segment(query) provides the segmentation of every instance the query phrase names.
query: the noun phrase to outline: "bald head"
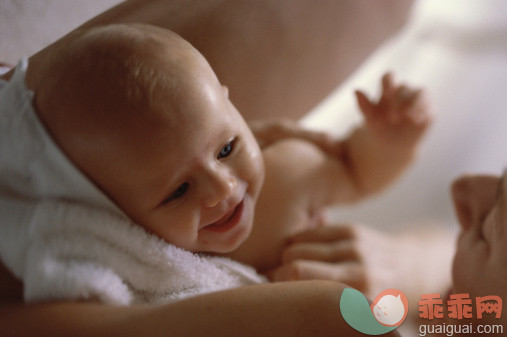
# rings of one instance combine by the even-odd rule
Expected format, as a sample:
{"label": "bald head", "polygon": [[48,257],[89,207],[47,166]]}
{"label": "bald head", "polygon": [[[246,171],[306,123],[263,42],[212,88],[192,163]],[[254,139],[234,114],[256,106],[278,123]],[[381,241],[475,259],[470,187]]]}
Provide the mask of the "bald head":
{"label": "bald head", "polygon": [[177,93],[181,80],[190,80],[195,71],[205,60],[191,45],[177,35],[167,30],[146,25],[137,24],[123,25],[101,27],[83,31],[76,31],[54,48],[48,58],[45,81],[37,92],[37,107],[41,115],[57,114],[74,115],[81,113],[90,114],[110,114],[132,110],[145,109],[153,105],[157,94],[164,93]]}
{"label": "bald head", "polygon": [[220,85],[205,58],[187,42],[177,35],[167,30],[140,24],[122,24],[77,31],[54,45],[38,68],[44,68],[41,84],[35,91],[35,106],[42,121],[65,154],[82,170],[94,180],[94,172],[105,171],[104,166],[129,156],[134,156],[151,151],[149,144],[158,143],[153,137],[164,137],[183,123],[192,123],[198,115],[189,115],[188,110],[201,111],[194,108],[196,104],[208,105],[207,91]]}
{"label": "bald head", "polygon": [[42,120],[57,142],[70,157],[77,153],[103,147],[117,140],[115,137],[131,133],[144,122],[161,118],[161,114],[178,113],[181,101],[189,99],[189,92],[198,90],[203,77],[215,76],[204,57],[187,42],[171,31],[147,25],[137,24],[119,24],[84,30],[77,30],[53,46],[47,55],[43,67],[45,71],[39,88],[35,88],[35,106]]}

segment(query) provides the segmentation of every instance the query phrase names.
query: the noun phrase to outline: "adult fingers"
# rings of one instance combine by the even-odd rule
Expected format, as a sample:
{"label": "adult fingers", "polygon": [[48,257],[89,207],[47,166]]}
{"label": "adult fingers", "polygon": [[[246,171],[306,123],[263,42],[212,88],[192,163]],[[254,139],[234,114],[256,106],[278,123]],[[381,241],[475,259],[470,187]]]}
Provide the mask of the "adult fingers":
{"label": "adult fingers", "polygon": [[270,280],[274,282],[291,281],[316,280],[327,280],[345,283],[357,289],[362,291],[366,290],[367,282],[366,272],[363,266],[357,263],[349,263],[333,264],[317,261],[297,260],[287,264],[284,264],[280,267],[270,272],[268,276]]}

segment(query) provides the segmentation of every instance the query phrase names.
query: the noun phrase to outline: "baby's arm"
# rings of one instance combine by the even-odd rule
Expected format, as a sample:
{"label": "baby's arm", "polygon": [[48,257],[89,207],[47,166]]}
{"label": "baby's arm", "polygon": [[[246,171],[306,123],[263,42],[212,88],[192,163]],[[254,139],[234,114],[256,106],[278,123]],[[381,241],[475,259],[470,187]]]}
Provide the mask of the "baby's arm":
{"label": "baby's arm", "polygon": [[[268,148],[282,139],[295,138],[311,143],[319,148],[337,162],[324,164],[320,169],[334,167],[338,168],[334,173],[327,171],[326,177],[337,181],[341,187],[338,195],[330,195],[326,193],[330,198],[327,203],[339,203],[353,201],[377,192],[381,190],[392,182],[412,160],[419,142],[429,125],[431,121],[427,105],[421,90],[414,90],[402,85],[397,85],[393,82],[391,74],[387,74],[382,79],[382,95],[378,103],[373,103],[360,91],[356,92],[359,107],[364,117],[365,122],[354,131],[347,139],[340,141],[325,132],[314,131],[305,129],[295,122],[287,120],[258,121],[249,124],[262,149]],[[298,160],[310,160],[302,157]],[[343,192],[350,193],[347,197]]]}
{"label": "baby's arm", "polygon": [[403,85],[396,85],[389,73],[382,77],[382,94],[380,100],[375,103],[368,99],[365,94],[360,91],[356,91],[358,104],[364,117],[364,123],[353,132],[351,136],[342,143],[340,159],[348,171],[351,179],[360,197],[380,191],[398,177],[414,157],[418,144],[431,122],[428,106],[421,90],[415,90]]}

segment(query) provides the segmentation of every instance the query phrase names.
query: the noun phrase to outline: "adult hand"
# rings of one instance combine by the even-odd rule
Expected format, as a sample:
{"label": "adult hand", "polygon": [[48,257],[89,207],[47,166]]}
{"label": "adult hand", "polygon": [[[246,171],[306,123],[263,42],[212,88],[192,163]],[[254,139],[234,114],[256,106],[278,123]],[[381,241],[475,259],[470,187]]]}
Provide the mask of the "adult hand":
{"label": "adult hand", "polygon": [[299,233],[292,237],[289,244],[283,252],[282,264],[268,273],[270,280],[275,282],[282,281],[307,280],[317,279],[322,280],[330,280],[345,283],[372,296],[378,291],[392,286],[397,273],[396,261],[398,257],[395,255],[396,240],[373,229],[358,225],[329,225]]}

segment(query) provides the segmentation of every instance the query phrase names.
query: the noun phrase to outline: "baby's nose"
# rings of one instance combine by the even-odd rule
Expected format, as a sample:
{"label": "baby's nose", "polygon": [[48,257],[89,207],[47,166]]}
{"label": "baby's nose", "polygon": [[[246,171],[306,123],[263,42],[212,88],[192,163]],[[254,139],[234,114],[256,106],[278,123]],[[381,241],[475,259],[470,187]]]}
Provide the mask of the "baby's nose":
{"label": "baby's nose", "polygon": [[208,190],[205,195],[203,202],[205,207],[211,208],[216,206],[225,200],[231,197],[238,184],[237,179],[233,176],[224,172],[218,173],[210,174],[208,186]]}

